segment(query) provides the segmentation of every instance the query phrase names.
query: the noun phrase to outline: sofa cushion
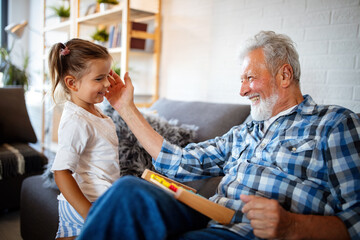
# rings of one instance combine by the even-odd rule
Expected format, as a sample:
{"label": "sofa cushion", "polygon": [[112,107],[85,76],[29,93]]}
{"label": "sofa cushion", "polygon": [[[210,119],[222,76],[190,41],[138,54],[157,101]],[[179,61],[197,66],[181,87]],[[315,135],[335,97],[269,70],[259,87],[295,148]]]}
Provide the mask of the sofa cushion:
{"label": "sofa cushion", "polygon": [[191,124],[198,126],[195,142],[198,142],[210,139],[225,134],[232,127],[243,123],[250,113],[250,105],[233,104],[200,102],[194,101],[185,102],[181,101],[171,100],[163,98],[155,102],[149,109],[156,110],[159,115],[167,119],[178,119],[180,123]]}

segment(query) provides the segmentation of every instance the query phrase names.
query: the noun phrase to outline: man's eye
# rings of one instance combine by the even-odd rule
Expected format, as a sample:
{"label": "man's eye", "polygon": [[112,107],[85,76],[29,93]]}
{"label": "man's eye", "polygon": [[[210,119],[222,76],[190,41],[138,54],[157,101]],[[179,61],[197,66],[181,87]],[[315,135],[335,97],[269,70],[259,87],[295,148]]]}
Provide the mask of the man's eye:
{"label": "man's eye", "polygon": [[245,81],[249,83],[253,82],[254,78],[253,76],[247,76],[249,77],[245,77],[241,79],[241,83],[242,85]]}

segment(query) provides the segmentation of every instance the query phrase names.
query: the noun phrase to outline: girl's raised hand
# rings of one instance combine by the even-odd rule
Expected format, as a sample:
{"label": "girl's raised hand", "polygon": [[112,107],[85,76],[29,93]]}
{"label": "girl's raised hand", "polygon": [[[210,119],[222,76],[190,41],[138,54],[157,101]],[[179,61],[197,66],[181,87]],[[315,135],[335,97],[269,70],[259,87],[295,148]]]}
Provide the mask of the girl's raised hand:
{"label": "girl's raised hand", "polygon": [[125,73],[124,78],[124,83],[117,74],[112,70],[111,70],[108,76],[108,79],[110,83],[110,86],[105,96],[109,102],[115,109],[115,110],[119,111],[122,109],[134,104],[134,88],[133,86],[130,78],[128,72]]}

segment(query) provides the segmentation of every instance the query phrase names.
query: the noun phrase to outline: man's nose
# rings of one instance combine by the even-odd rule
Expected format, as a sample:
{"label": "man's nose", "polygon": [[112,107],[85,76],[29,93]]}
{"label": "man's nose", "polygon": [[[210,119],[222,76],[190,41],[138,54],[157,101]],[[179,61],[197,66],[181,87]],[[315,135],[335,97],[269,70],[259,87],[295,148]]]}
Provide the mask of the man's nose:
{"label": "man's nose", "polygon": [[240,95],[244,97],[245,96],[247,95],[250,90],[249,85],[250,84],[246,81],[243,81],[241,85],[240,91]]}

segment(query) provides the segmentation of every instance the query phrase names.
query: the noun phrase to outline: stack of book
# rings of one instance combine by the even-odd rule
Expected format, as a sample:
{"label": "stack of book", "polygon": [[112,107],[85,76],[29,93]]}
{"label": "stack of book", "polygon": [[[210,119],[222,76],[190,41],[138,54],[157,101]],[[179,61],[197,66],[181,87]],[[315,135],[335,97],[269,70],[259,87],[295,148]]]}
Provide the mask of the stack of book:
{"label": "stack of book", "polygon": [[116,48],[121,46],[121,23],[114,25],[110,25],[109,28],[109,33],[108,48]]}
{"label": "stack of book", "polygon": [[[109,33],[108,48],[116,48],[121,47],[121,29],[122,23],[118,23],[120,24],[114,24],[109,26]],[[130,44],[130,48],[133,49],[137,49],[144,50],[145,48],[145,39],[131,38]],[[138,23],[132,22],[132,30],[145,31],[146,33],[147,29],[147,24],[143,23]]]}

